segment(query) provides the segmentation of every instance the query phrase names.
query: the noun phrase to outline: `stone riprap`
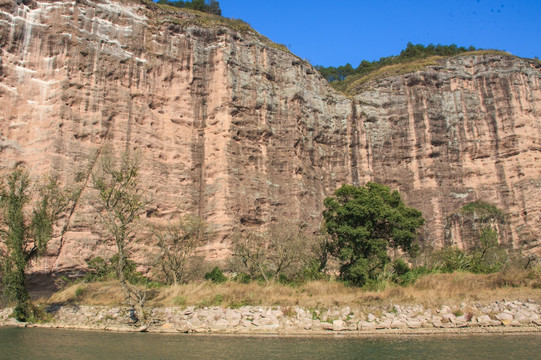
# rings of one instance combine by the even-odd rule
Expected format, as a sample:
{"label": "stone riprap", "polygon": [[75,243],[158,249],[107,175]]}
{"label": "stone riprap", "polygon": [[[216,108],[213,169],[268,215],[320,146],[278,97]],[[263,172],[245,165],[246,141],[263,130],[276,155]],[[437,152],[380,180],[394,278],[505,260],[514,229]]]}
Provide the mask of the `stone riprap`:
{"label": "stone riprap", "polygon": [[326,309],[308,309],[296,306],[290,307],[280,307],[244,306],[236,309],[217,307],[194,308],[164,307],[148,309],[149,323],[142,327],[134,322],[132,311],[125,307],[87,306],[68,305],[62,306],[49,306],[46,310],[51,316],[51,321],[43,324],[19,323],[8,317],[13,309],[7,308],[0,311],[0,326],[36,326],[117,331],[139,331],[177,333],[228,333],[251,334],[301,334],[346,333],[424,332],[438,331],[440,329],[453,329],[460,331],[475,328],[481,330],[514,331],[510,328],[518,328],[528,331],[541,331],[541,306],[532,300],[522,301],[507,301],[503,300],[483,305],[479,303],[464,303],[459,306],[445,306],[435,309],[429,309],[419,305],[396,305],[385,308],[367,307],[360,310],[353,310],[349,307]]}

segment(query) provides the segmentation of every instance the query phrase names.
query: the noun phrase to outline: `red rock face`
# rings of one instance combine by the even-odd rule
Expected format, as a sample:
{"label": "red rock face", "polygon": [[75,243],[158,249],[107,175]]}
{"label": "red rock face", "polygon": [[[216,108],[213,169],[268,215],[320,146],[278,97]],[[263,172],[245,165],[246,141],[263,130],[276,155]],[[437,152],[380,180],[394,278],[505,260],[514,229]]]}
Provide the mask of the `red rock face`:
{"label": "red rock face", "polygon": [[[90,175],[104,153],[136,152],[141,159],[141,185],[153,200],[144,218],[147,223],[165,222],[188,212],[204,217],[215,235],[202,250],[212,260],[226,257],[229,249],[228,237],[234,228],[263,226],[281,218],[300,219],[316,230],[320,223],[323,199],[343,183],[381,182],[401,191],[408,204],[422,210],[427,222],[423,234],[424,244],[467,243],[459,227],[446,225],[448,215],[477,198],[492,203],[509,213],[509,235],[504,238],[513,244],[539,253],[537,234],[541,220],[541,161],[541,100],[539,63],[502,55],[455,57],[419,73],[389,78],[368,84],[353,100],[335,93],[312,67],[291,54],[269,45],[258,34],[237,32],[220,26],[206,28],[188,24],[185,15],[174,15],[139,1],[22,1],[0,0],[0,109],[0,167],[4,173],[17,162],[24,162],[35,177],[48,172],[59,176],[65,184],[85,187],[76,205],[61,221],[67,232],[50,243],[49,256],[36,265],[36,270],[68,270],[84,266],[84,261],[95,256],[108,257],[114,252],[91,204]],[[142,227],[133,249],[137,262],[147,263],[152,259],[153,241]]]}
{"label": "red rock face", "polygon": [[370,150],[360,171],[369,168],[371,179],[401,190],[409,204],[422,210],[427,222],[423,241],[439,245],[446,236],[448,242],[464,247],[469,240],[464,238],[461,230],[448,223],[445,235],[446,218],[465,204],[478,200],[493,204],[508,214],[508,231],[502,239],[524,249],[539,248],[538,231],[541,221],[541,169],[540,162],[541,120],[540,63],[508,56],[486,55],[482,56],[464,56],[448,59],[438,67],[429,68],[422,72],[383,80],[372,84],[356,97],[362,114],[358,127],[361,146]]}

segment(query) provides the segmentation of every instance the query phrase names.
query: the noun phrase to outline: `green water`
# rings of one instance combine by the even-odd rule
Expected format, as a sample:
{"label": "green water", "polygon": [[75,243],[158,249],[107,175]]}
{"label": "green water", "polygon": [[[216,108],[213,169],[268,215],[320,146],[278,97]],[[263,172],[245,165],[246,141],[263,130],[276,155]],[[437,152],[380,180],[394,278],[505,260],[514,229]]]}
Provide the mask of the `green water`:
{"label": "green water", "polygon": [[425,336],[364,337],[353,338],[349,337],[264,337],[169,335],[155,334],[94,332],[28,328],[0,328],[0,359],[154,359],[323,359],[541,359],[541,335],[489,335]]}

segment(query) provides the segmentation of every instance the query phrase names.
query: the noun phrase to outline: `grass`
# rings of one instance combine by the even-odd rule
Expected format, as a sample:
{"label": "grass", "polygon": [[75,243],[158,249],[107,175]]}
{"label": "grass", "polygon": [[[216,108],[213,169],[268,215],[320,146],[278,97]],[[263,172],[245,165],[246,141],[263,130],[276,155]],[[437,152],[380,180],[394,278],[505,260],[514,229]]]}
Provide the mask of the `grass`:
{"label": "grass", "polygon": [[344,80],[333,85],[336,89],[349,95],[357,93],[364,84],[371,81],[383,78],[405,74],[421,70],[429,66],[437,65],[438,61],[442,59],[439,55],[426,58],[420,59],[405,63],[396,64],[385,66],[367,74],[360,76],[350,76]]}
{"label": "grass", "polygon": [[[531,299],[541,302],[541,275],[540,271],[511,270],[485,275],[457,272],[450,274],[430,274],[422,276],[412,285],[403,287],[390,283],[385,286],[383,290],[373,291],[348,286],[336,281],[312,281],[295,287],[276,283],[267,284],[255,282],[244,284],[231,281],[219,284],[204,282],[163,287],[148,290],[151,298],[146,305],[150,307],[187,306],[203,307],[218,306],[236,308],[247,305],[258,306],[280,306],[285,307],[300,306],[311,309],[325,309],[333,307],[342,307],[361,308],[367,306],[387,307],[393,304],[420,304],[428,308],[436,308],[445,305],[451,306],[470,301],[487,303],[504,298],[508,300]],[[92,305],[119,305],[123,303],[122,291],[118,282],[112,282],[75,284],[42,301],[46,303],[70,303]]]}
{"label": "grass", "polygon": [[172,23],[183,26],[197,26],[205,28],[217,28],[224,27],[243,34],[250,34],[255,36],[269,47],[290,53],[289,49],[284,45],[273,42],[253,29],[248,23],[240,19],[228,18],[191,9],[185,8],[178,8],[170,5],[153,3],[151,0],[139,0],[155,11],[155,14],[158,18],[158,24],[168,23]]}
{"label": "grass", "polygon": [[499,50],[489,49],[485,49],[487,50],[480,50],[469,52],[465,54],[461,54],[457,56],[472,55],[495,55],[512,56],[514,56],[505,51]]}
{"label": "grass", "polygon": [[43,300],[46,303],[70,303],[77,304],[100,305],[115,305],[122,304],[124,300],[123,294],[120,285],[117,281],[109,281],[105,282],[85,283],[74,284],[52,295],[49,299]]}
{"label": "grass", "polygon": [[[381,67],[367,74],[357,75],[351,75],[344,80],[331,83],[332,86],[337,90],[347,95],[354,95],[360,92],[364,85],[372,81],[384,78],[411,73],[422,70],[430,66],[436,66],[446,57],[438,56],[432,56],[426,58],[416,59],[411,61]],[[454,57],[482,55],[498,55],[513,56],[504,51],[494,50],[479,50],[452,56]]]}

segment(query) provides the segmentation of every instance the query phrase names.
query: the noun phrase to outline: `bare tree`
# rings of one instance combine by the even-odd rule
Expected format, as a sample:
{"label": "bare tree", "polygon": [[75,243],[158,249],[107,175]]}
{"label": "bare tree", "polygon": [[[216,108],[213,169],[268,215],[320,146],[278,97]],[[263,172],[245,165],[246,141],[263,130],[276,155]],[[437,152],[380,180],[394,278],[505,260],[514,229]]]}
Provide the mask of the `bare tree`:
{"label": "bare tree", "polygon": [[196,249],[204,240],[206,232],[206,224],[198,217],[187,215],[180,219],[177,223],[168,225],[161,229],[156,229],[154,233],[158,240],[158,244],[160,248],[159,263],[159,268],[163,273],[168,284],[177,284],[184,281],[186,266],[189,259],[193,256]]}
{"label": "bare tree", "polygon": [[102,158],[99,170],[92,176],[92,186],[97,192],[97,209],[103,223],[114,240],[118,254],[117,273],[124,295],[125,301],[134,308],[138,319],[143,325],[145,321],[144,304],[148,293],[129,283],[125,275],[126,262],[128,257],[128,241],[134,234],[135,226],[147,203],[143,197],[138,185],[138,179],[139,165],[137,159],[124,154],[120,160],[120,166],[115,167],[112,157],[108,155]]}
{"label": "bare tree", "polygon": [[267,257],[266,246],[267,248],[264,237],[253,232],[248,232],[243,234],[237,233],[233,238],[233,256],[239,260],[242,265],[242,270],[246,271],[249,276],[253,279],[260,275],[268,282]]}
{"label": "bare tree", "polygon": [[271,225],[268,230],[260,234],[249,232],[243,235],[238,235],[234,237],[233,244],[233,255],[238,258],[250,277],[255,278],[259,273],[267,282],[271,279],[279,279],[281,275],[292,276],[298,276],[308,264],[316,258],[315,247],[315,239],[311,236],[307,236],[300,225],[289,221],[284,220]]}

